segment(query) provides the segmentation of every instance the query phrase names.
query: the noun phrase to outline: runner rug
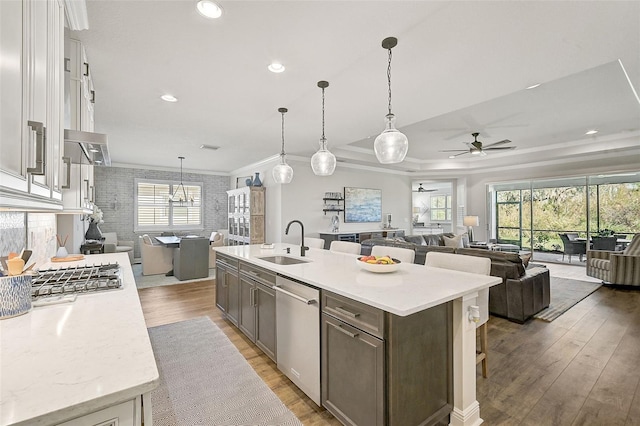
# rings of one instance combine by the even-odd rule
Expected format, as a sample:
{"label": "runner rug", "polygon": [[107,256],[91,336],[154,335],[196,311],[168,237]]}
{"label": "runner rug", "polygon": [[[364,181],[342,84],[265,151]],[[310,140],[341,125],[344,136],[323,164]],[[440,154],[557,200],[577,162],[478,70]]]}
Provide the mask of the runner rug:
{"label": "runner rug", "polygon": [[160,386],[151,393],[152,409],[154,426],[229,425],[303,425],[295,416],[265,384],[223,332],[207,316],[148,329],[160,376]]}

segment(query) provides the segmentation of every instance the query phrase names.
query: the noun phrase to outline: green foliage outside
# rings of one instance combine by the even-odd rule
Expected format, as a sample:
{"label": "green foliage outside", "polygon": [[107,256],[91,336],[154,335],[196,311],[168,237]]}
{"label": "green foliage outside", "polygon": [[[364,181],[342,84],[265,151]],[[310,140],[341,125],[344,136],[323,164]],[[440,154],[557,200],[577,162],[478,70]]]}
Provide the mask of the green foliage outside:
{"label": "green foliage outside", "polygon": [[[513,243],[525,248],[531,247],[532,237],[534,250],[551,251],[562,251],[563,245],[557,233],[576,232],[582,237],[586,237],[587,227],[587,195],[585,186],[533,189],[533,198],[530,190],[497,191],[498,242]],[[590,214],[590,231],[593,236],[600,233],[631,234],[640,232],[640,182],[633,183],[598,185],[589,186]],[[533,216],[533,237],[531,233],[531,216]],[[531,203],[533,203],[533,214],[531,215]]]}

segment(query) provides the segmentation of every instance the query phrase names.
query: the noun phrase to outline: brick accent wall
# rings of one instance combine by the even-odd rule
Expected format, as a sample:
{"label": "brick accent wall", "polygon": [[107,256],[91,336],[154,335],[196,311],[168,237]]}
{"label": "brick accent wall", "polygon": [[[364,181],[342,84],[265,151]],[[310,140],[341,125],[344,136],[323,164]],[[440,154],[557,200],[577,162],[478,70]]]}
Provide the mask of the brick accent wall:
{"label": "brick accent wall", "polygon": [[[95,202],[102,210],[104,214],[104,223],[100,225],[101,232],[116,232],[120,240],[134,240],[134,257],[140,257],[139,238],[143,233],[134,231],[134,207],[135,179],[169,180],[180,181],[180,172],[114,167],[94,167]],[[226,176],[208,175],[184,172],[183,177],[183,182],[203,182],[203,220],[204,230],[198,230],[193,233],[208,237],[212,231],[226,228],[227,208],[227,196],[226,192],[230,187],[230,179]]]}

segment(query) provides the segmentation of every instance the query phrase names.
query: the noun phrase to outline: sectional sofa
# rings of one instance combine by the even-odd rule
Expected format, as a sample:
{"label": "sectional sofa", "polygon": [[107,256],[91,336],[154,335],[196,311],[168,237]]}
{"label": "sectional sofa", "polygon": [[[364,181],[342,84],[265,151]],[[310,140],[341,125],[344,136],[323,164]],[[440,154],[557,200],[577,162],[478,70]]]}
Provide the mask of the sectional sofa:
{"label": "sectional sofa", "polygon": [[489,312],[494,315],[504,317],[514,322],[523,323],[540,311],[548,307],[550,302],[550,278],[548,269],[541,265],[528,265],[528,259],[523,259],[519,254],[495,251],[484,249],[446,246],[442,236],[453,237],[453,233],[435,235],[419,235],[391,238],[376,238],[362,241],[362,255],[368,255],[374,245],[382,245],[412,249],[416,252],[414,263],[424,264],[427,251],[436,251],[455,254],[486,257],[491,259],[491,275],[502,278],[502,283],[490,288],[489,307]]}

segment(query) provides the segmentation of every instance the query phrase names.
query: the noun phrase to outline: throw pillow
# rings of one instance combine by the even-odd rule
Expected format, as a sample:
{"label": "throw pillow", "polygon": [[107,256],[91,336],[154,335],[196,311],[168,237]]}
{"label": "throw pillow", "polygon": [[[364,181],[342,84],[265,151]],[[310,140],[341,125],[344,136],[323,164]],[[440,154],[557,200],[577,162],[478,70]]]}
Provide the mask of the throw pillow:
{"label": "throw pillow", "polygon": [[520,257],[522,260],[523,265],[526,269],[532,256],[532,253],[528,253],[520,255]]}
{"label": "throw pillow", "polygon": [[465,233],[460,234],[462,238],[462,245],[461,247],[465,248],[469,248],[470,244],[470,242],[468,233],[465,232]]}
{"label": "throw pillow", "polygon": [[442,236],[444,243],[446,247],[458,248],[462,248],[462,235],[458,235],[453,237],[448,237],[444,235]]}

